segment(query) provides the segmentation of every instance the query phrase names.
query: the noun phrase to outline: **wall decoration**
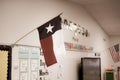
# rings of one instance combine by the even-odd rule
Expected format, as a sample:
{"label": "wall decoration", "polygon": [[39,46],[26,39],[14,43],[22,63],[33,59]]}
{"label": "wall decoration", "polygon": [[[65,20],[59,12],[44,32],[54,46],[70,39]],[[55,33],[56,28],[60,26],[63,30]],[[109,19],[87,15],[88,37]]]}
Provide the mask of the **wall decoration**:
{"label": "wall decoration", "polygon": [[39,66],[38,63],[38,59],[32,59],[31,62],[31,71],[37,71],[39,67],[37,66]]}
{"label": "wall decoration", "polygon": [[7,66],[8,60],[8,51],[4,51],[0,50],[0,80],[7,80],[7,70],[8,64]]}
{"label": "wall decoration", "polygon": [[72,39],[76,42],[80,41],[78,40],[80,39],[74,36],[73,37]]}
{"label": "wall decoration", "polygon": [[18,46],[14,46],[13,50],[13,54],[11,55],[14,55],[13,60],[12,58],[13,63],[12,72],[13,70],[12,76],[12,80],[39,80],[39,73],[38,75],[39,71],[40,59],[40,48],[36,47],[29,46],[17,45]]}
{"label": "wall decoration", "polygon": [[65,29],[69,30],[74,32],[74,36],[82,35],[83,36],[88,37],[90,35],[87,29],[84,28],[86,27],[81,27],[80,25],[66,19],[63,19],[62,24],[63,22],[63,27],[65,27]]}
{"label": "wall decoration", "polygon": [[45,61],[43,62],[44,61],[40,59],[40,66],[44,66],[45,67],[46,63],[45,65]]}
{"label": "wall decoration", "polygon": [[11,80],[11,69],[12,61],[11,63],[12,59],[12,53],[11,55],[12,50],[10,46],[4,45],[0,45],[0,80]]}
{"label": "wall decoration", "polygon": [[38,72],[31,72],[31,80],[38,80]]}
{"label": "wall decoration", "polygon": [[28,73],[20,73],[20,80],[28,80]]}
{"label": "wall decoration", "polygon": [[83,45],[71,43],[65,42],[65,49],[69,51],[74,51],[87,52],[92,52],[93,51],[93,47],[88,47]]}
{"label": "wall decoration", "polygon": [[20,59],[20,72],[27,72],[28,70],[28,60],[26,59]]}
{"label": "wall decoration", "polygon": [[28,58],[29,56],[28,52],[19,52],[19,58],[23,58],[21,59],[25,58]]}
{"label": "wall decoration", "polygon": [[12,68],[13,66],[12,71],[12,75],[14,75],[14,77],[12,77],[12,80],[19,80],[19,61],[15,60],[11,62],[13,63]]}
{"label": "wall decoration", "polygon": [[39,80],[50,80],[48,79],[49,77],[48,78],[49,74],[47,67],[45,63],[44,55],[43,54],[42,50],[41,48],[40,53],[39,66]]}

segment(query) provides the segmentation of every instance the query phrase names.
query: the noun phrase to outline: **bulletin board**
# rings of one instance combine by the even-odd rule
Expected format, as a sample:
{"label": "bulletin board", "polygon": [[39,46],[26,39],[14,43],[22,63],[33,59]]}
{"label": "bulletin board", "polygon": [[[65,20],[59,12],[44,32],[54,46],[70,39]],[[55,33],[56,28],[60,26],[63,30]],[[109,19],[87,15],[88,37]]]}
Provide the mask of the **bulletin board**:
{"label": "bulletin board", "polygon": [[12,58],[11,53],[11,47],[9,46],[4,45],[0,45],[0,80],[11,80],[11,56]]}
{"label": "bulletin board", "polygon": [[12,69],[12,73],[13,71],[12,76],[12,80],[40,80],[40,79],[44,80],[44,78],[47,79],[48,74],[47,74],[41,75],[40,72],[42,69],[42,74],[44,73],[44,70],[47,70],[43,55],[41,52],[41,48],[29,46],[19,45],[15,46],[14,46],[13,50],[12,48],[13,51],[12,66],[13,64]]}
{"label": "bulletin board", "polygon": [[28,46],[16,45],[18,46],[14,46],[12,49],[12,56],[13,54],[12,61],[12,80],[63,80],[62,77],[63,79],[62,69],[63,65],[62,67],[62,61],[58,63],[61,65],[57,65],[57,64],[49,68],[46,65],[42,49],[38,47],[32,47]]}

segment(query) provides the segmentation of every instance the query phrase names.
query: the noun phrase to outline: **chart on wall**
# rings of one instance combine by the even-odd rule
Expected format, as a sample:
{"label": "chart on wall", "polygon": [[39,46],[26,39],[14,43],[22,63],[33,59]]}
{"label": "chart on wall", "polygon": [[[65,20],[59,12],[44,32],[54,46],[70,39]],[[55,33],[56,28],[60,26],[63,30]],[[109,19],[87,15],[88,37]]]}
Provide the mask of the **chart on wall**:
{"label": "chart on wall", "polygon": [[45,80],[42,78],[46,78],[48,74],[46,74],[42,75],[41,76],[40,71],[42,71],[42,74],[43,74],[45,70],[47,70],[43,55],[41,55],[41,50],[40,48],[25,46],[15,46],[13,49],[13,54],[11,55],[14,55],[12,61],[13,66],[12,67],[12,73],[13,71],[12,76],[13,79],[11,80],[41,80],[39,79]]}
{"label": "chart on wall", "polygon": [[12,50],[12,56],[13,54],[12,61],[12,80],[54,80],[52,79],[57,80],[62,80],[62,65],[60,64],[56,66],[55,66],[51,69],[50,70],[48,66],[47,68],[45,61],[43,53],[41,48],[37,47],[22,46],[18,45],[20,46],[15,46]]}
{"label": "chart on wall", "polygon": [[[13,58],[12,62],[13,60],[13,68],[12,66],[13,72],[12,70],[13,74],[12,72],[13,80],[38,80],[38,70],[39,68],[38,69],[39,62],[38,64],[39,59],[39,55],[40,51],[39,53],[39,48],[36,48],[24,46],[15,46],[13,49],[13,56],[14,54]],[[37,74],[34,75],[37,77],[31,78],[31,77],[33,72],[37,73]],[[35,62],[38,62],[36,63],[34,63],[34,62],[35,59]]]}

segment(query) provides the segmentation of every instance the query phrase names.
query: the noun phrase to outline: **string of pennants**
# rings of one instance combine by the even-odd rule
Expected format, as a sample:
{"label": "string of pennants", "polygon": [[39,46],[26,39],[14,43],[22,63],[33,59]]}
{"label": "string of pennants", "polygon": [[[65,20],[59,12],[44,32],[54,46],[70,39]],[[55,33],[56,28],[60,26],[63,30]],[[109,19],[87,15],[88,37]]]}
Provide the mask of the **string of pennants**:
{"label": "string of pennants", "polygon": [[78,24],[75,23],[66,19],[63,19],[62,21],[63,25],[63,28],[64,26],[67,30],[74,31],[74,35],[76,36],[81,35],[87,37],[90,35],[87,29],[86,29]]}

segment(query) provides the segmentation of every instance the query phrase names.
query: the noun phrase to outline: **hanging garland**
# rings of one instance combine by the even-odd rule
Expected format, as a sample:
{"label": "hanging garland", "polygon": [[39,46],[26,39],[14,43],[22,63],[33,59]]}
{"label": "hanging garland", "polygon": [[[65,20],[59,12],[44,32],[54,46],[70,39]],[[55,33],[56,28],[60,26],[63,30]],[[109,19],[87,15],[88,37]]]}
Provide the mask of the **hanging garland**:
{"label": "hanging garland", "polygon": [[63,19],[63,22],[62,20],[63,25],[67,30],[74,31],[74,35],[76,36],[81,35],[87,37],[89,36],[89,34],[88,30],[83,27],[82,27],[78,24],[71,22],[73,21],[68,21],[67,19]]}

